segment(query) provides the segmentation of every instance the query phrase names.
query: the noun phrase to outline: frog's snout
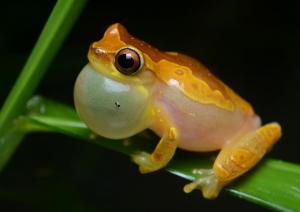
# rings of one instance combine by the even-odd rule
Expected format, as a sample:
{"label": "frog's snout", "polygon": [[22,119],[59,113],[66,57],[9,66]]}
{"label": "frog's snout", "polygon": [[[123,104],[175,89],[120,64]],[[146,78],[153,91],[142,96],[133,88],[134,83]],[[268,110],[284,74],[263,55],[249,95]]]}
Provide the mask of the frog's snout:
{"label": "frog's snout", "polygon": [[107,51],[100,47],[96,45],[97,43],[95,42],[91,44],[89,48],[88,55],[89,61],[92,63],[96,63],[100,61],[108,63],[112,60],[113,55],[108,53],[107,52]]}

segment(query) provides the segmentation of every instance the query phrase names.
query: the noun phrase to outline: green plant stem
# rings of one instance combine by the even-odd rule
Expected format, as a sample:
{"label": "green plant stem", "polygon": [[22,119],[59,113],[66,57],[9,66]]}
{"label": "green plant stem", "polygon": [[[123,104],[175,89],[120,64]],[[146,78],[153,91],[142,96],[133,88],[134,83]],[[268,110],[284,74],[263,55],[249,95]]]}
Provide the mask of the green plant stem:
{"label": "green plant stem", "polygon": [[45,72],[59,50],[61,46],[87,1],[88,0],[58,0],[39,38],[19,76],[5,102],[2,107],[0,114],[0,137],[1,141],[0,146],[0,171],[10,156],[14,151],[23,136],[14,137],[16,138],[13,142],[4,138],[12,126],[15,119],[24,112],[26,103],[35,91],[39,83]]}
{"label": "green plant stem", "polygon": [[58,0],[42,32],[36,44],[21,73],[3,106],[0,115],[0,130],[6,128],[8,124],[25,110],[25,104],[32,95],[39,83],[49,65],[58,51],[81,11],[87,0]]}
{"label": "green plant stem", "polygon": [[[251,171],[242,177],[238,179],[232,184],[225,189],[229,194],[237,197],[274,210],[285,211],[300,211],[300,165],[278,160],[270,159],[265,159]],[[67,106],[62,104],[39,97],[34,97],[30,102],[29,113],[23,118],[23,124],[18,126],[28,132],[57,132],[91,142],[114,151],[120,152],[129,156],[138,151],[146,151],[150,152],[154,147],[157,137],[151,134],[140,134],[124,141],[118,141],[107,139],[100,137],[91,136],[91,131],[87,128],[85,124],[81,122],[73,108]],[[199,154],[180,151],[177,151],[175,156],[167,167],[167,170],[173,174],[188,180],[193,180],[197,178],[193,171],[194,169],[211,168],[212,166],[211,154]],[[44,113],[40,113],[40,108],[43,108]]]}

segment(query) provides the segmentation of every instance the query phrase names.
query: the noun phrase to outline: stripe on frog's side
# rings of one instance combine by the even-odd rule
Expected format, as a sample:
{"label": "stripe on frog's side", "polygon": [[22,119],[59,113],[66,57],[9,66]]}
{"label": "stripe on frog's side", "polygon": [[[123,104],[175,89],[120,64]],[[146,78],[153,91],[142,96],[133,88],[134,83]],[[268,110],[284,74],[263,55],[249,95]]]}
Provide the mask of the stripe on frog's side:
{"label": "stripe on frog's side", "polygon": [[167,84],[171,86],[175,86],[179,89],[188,97],[193,100],[203,104],[213,104],[218,107],[230,111],[234,111],[234,106],[233,102],[226,98],[224,96],[219,90],[214,90],[210,88],[208,84],[204,81],[194,76],[192,71],[186,66],[181,66],[177,64],[163,59],[158,62],[155,71],[156,75],[163,81]]}
{"label": "stripe on frog's side", "polygon": [[[163,59],[156,63],[153,69],[158,78],[167,84],[172,85],[177,87],[188,97],[193,100],[203,104],[212,104],[218,107],[229,111],[233,111],[236,107],[246,113],[250,115],[254,115],[254,112],[250,104],[237,95],[234,91],[220,81],[219,80],[220,85],[223,85],[222,90],[217,89],[213,89],[209,83],[211,79],[203,80],[203,77],[195,76],[195,71],[190,69],[188,66],[182,66],[167,60]],[[213,79],[217,81],[217,78]]]}

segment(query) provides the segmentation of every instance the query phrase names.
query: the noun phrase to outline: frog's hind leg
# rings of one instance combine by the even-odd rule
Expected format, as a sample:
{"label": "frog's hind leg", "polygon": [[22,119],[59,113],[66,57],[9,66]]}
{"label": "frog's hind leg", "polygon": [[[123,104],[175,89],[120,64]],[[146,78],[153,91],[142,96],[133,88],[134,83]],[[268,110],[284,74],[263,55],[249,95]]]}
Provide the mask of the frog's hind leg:
{"label": "frog's hind leg", "polygon": [[184,187],[184,191],[188,193],[197,188],[202,190],[204,197],[209,198],[213,198],[217,197],[219,193],[222,188],[233,180],[246,172],[254,166],[266,153],[281,136],[281,128],[279,124],[275,123],[270,123],[259,128],[255,131],[229,144],[223,148],[217,157],[214,163],[213,168],[206,176],[200,178],[189,184]]}
{"label": "frog's hind leg", "polygon": [[151,154],[144,152],[138,152],[132,155],[132,159],[135,163],[139,165],[139,169],[141,173],[146,173],[155,171],[162,168],[167,165],[175,153],[178,144],[177,137],[176,129],[172,127],[165,133],[165,134],[161,139],[152,154]]}

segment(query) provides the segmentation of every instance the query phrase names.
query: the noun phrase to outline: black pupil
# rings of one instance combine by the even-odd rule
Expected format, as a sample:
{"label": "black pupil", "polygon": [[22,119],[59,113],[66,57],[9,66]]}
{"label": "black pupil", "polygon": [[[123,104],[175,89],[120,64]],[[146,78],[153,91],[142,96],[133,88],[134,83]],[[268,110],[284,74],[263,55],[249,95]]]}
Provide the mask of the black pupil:
{"label": "black pupil", "polygon": [[129,68],[131,68],[134,64],[134,60],[131,56],[130,54],[123,54],[119,56],[118,59],[117,59],[120,66],[126,69]]}

